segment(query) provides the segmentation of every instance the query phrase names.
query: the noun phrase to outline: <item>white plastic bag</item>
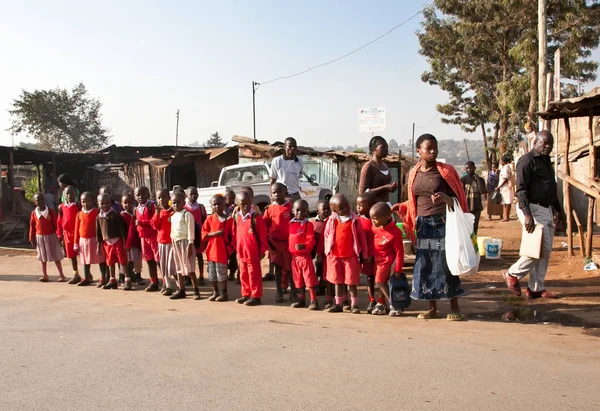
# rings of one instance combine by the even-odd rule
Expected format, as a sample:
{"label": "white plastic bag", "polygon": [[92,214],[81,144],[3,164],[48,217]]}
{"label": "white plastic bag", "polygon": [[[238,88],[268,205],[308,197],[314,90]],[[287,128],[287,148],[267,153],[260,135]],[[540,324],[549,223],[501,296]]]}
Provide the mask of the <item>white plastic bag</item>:
{"label": "white plastic bag", "polygon": [[463,212],[457,200],[454,198],[454,211],[447,206],[445,236],[445,247],[446,261],[451,273],[455,276],[473,275],[477,273],[480,260],[480,256],[473,243],[471,236],[473,232],[474,224],[474,217],[472,214]]}

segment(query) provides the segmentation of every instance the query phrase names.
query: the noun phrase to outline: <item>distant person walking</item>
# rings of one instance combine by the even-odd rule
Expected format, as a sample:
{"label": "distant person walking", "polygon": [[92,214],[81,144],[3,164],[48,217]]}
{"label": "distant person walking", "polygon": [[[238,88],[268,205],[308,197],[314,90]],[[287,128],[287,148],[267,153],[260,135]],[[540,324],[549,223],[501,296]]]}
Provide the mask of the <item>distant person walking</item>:
{"label": "distant person walking", "polygon": [[474,224],[474,233],[477,234],[481,213],[483,209],[482,196],[488,193],[485,182],[482,177],[475,174],[476,167],[473,161],[466,161],[465,168],[466,174],[460,178],[461,182],[462,182],[469,207],[469,212],[474,215],[475,219]]}
{"label": "distant person walking", "polygon": [[498,186],[499,182],[499,173],[498,169],[499,165],[498,162],[493,162],[487,176],[487,190],[490,195],[488,195],[486,209],[487,207],[488,220],[492,220],[492,216],[500,216],[502,219],[503,213],[503,205],[497,203],[491,199],[491,194],[495,192]]}
{"label": "distant person walking", "polygon": [[533,142],[533,149],[519,159],[517,166],[517,193],[518,203],[517,216],[528,233],[534,232],[536,224],[543,225],[543,241],[541,254],[539,259],[532,258],[523,256],[502,275],[509,289],[517,296],[522,295],[519,280],[529,274],[529,280],[526,294],[528,298],[556,298],[556,296],[545,289],[544,283],[552,250],[553,239],[556,225],[566,219],[557,195],[557,186],[553,169],[549,155],[553,148],[553,135],[547,131],[540,131]]}
{"label": "distant person walking", "polygon": [[511,206],[514,199],[513,182],[514,177],[510,165],[511,160],[506,154],[501,158],[501,162],[502,167],[499,176],[499,183],[496,190],[500,192],[502,196],[503,212],[503,218],[501,221],[505,222],[509,222],[510,216]]}
{"label": "distant person walking", "polygon": [[77,183],[72,177],[67,174],[60,174],[57,179],[59,187],[62,191],[61,198],[61,203],[65,203],[66,201],[66,196],[64,191],[66,187],[71,186],[75,188],[76,194],[76,198],[79,199],[80,194]]}
{"label": "distant person walking", "polygon": [[383,160],[388,154],[388,143],[382,136],[374,136],[369,143],[369,151],[372,157],[362,168],[360,176],[359,189],[359,196],[368,191],[372,193],[376,196],[375,202],[384,202],[389,203],[389,194],[397,190],[397,183],[393,182],[390,170]]}
{"label": "distant person walking", "polygon": [[271,185],[275,183],[282,183],[287,187],[287,191],[293,203],[297,200],[301,198],[300,189],[300,181],[303,170],[303,160],[296,155],[297,151],[297,141],[292,137],[287,137],[284,142],[284,154],[275,158],[271,165]]}

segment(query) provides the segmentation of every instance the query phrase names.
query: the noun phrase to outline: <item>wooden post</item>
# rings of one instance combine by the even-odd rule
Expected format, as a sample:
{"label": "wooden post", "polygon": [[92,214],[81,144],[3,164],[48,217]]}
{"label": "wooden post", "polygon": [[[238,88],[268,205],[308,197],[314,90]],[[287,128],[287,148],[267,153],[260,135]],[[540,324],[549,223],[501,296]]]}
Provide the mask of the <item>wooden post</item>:
{"label": "wooden post", "polygon": [[11,215],[14,215],[16,203],[16,199],[14,187],[15,187],[14,168],[14,154],[12,149],[10,149],[9,152],[8,177],[8,184],[10,188],[9,193],[9,198],[11,202]]}
{"label": "wooden post", "polygon": [[52,179],[52,183],[51,181],[52,186],[55,186],[57,181],[56,166],[56,156],[57,155],[53,154],[52,161],[52,174],[53,172]]}
{"label": "wooden post", "polygon": [[41,186],[42,180],[40,166],[40,164],[36,164],[38,179],[38,190],[41,194],[42,192],[42,184]]}
{"label": "wooden post", "polygon": [[575,210],[572,210],[572,213],[573,217],[578,229],[580,245],[580,252],[581,256],[585,258],[586,256],[586,249],[584,241],[584,235],[582,226],[580,221]]}
{"label": "wooden post", "polygon": [[[589,148],[589,178],[593,179],[596,178],[596,152],[594,142],[593,117],[593,112],[591,109],[588,124]],[[593,197],[589,197],[588,202],[587,231],[587,242],[586,247],[587,253],[586,257],[591,259],[592,253],[593,235],[594,231],[593,227],[594,221],[593,222],[595,202],[597,200]]]}
{"label": "wooden post", "polygon": [[[572,211],[570,197],[570,186],[567,181],[563,180],[563,186],[564,206],[565,210],[567,227],[566,226],[568,256],[570,257],[574,255],[573,251],[572,226]],[[570,172],[569,155],[571,134],[569,118],[568,117],[564,118],[566,135],[565,142],[565,151],[563,159],[564,163],[564,171],[565,175],[570,177]]]}

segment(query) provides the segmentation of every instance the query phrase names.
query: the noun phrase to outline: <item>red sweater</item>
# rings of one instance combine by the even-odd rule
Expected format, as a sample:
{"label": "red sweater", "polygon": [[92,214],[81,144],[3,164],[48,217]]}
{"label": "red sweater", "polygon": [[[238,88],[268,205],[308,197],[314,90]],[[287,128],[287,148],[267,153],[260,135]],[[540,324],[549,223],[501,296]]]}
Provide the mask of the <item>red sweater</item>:
{"label": "red sweater", "polygon": [[[343,258],[347,258],[355,255],[354,248],[353,232],[352,227],[353,222],[351,219],[343,223],[336,218],[334,221],[335,240],[332,248],[332,252],[335,257]],[[363,249],[363,257],[365,251]]]}
{"label": "red sweater", "polygon": [[315,218],[312,223],[314,227],[316,247],[315,250],[316,255],[320,255],[323,256],[324,252],[324,240],[323,231],[326,224],[329,219],[329,217],[324,220],[318,220]]}
{"label": "red sweater", "polygon": [[259,263],[259,256],[264,256],[268,249],[266,225],[261,215],[255,214],[255,227],[258,232],[254,234],[252,227],[251,218],[249,215],[245,220],[239,213],[235,216],[236,222],[233,231],[233,242],[236,246],[237,256],[240,261]]}
{"label": "red sweater", "polygon": [[121,215],[127,227],[127,233],[128,231],[127,239],[123,247],[128,250],[132,248],[136,248],[141,249],[141,241],[137,230],[135,224],[135,220],[134,216],[125,211],[122,211]]}
{"label": "red sweater", "polygon": [[155,229],[152,226],[151,220],[155,213],[156,210],[154,202],[148,201],[146,206],[142,208],[140,206],[136,207],[135,212],[135,219],[137,222],[137,231],[140,238],[156,239],[157,233]]}
{"label": "red sweater", "polygon": [[[372,221],[368,218],[364,216],[360,215],[358,219],[359,223],[362,227],[365,234],[367,249],[363,254],[366,258],[370,258],[373,254],[374,247],[373,240],[374,236],[373,231],[373,226]],[[368,263],[363,261],[362,268],[362,273],[368,275],[372,275],[374,271],[374,266],[373,262]]]}
{"label": "red sweater", "polygon": [[203,226],[203,224],[207,217],[207,213],[205,208],[203,204],[196,203],[199,207],[195,208],[190,204],[186,202],[184,206],[184,208],[194,216],[195,222],[201,226]]}
{"label": "red sweater", "polygon": [[79,212],[80,208],[78,203],[71,203],[68,205],[65,203],[61,203],[58,207],[57,227],[56,234],[60,240],[63,236],[63,232],[65,231],[74,235],[76,227],[76,219]]}
{"label": "red sweater", "polygon": [[49,213],[47,218],[41,217],[38,219],[34,210],[31,214],[30,221],[29,240],[32,241],[34,240],[36,234],[43,235],[48,235],[56,233],[57,221],[57,217],[55,211],[49,208]]}
{"label": "red sweater", "polygon": [[[289,250],[292,255],[297,256],[303,255],[308,257],[311,253],[315,246],[314,228],[312,223],[307,219],[303,221],[291,220],[289,227]],[[297,250],[295,246],[303,243],[306,246],[304,250]]]}
{"label": "red sweater", "polygon": [[267,207],[263,217],[266,224],[269,239],[278,240],[280,241],[288,239],[289,233],[289,224],[292,218],[292,205],[289,201],[281,205],[273,203]]}
{"label": "red sweater", "polygon": [[383,227],[373,227],[374,239],[374,251],[375,261],[377,265],[382,264],[391,264],[395,259],[395,272],[401,272],[403,267],[404,259],[403,236],[401,231],[396,225],[395,221],[392,219],[389,224]]}
{"label": "red sweater", "polygon": [[75,244],[79,244],[80,238],[96,238],[96,221],[99,211],[96,207],[87,213],[82,210],[77,215],[75,223],[75,238],[74,240]]}
{"label": "red sweater", "polygon": [[152,228],[157,231],[157,239],[158,243],[163,244],[169,244],[172,242],[171,237],[171,225],[170,218],[174,212],[170,209],[168,210],[161,210],[155,213],[151,221]]}
{"label": "red sweater", "polygon": [[[229,256],[234,250],[232,241],[233,231],[233,218],[228,218],[222,222],[219,220],[218,216],[214,213],[207,218],[202,227],[202,240],[207,244],[206,251],[207,261],[209,261],[223,264],[227,264]],[[223,230],[223,235],[214,237],[208,237],[208,234],[219,230]]]}

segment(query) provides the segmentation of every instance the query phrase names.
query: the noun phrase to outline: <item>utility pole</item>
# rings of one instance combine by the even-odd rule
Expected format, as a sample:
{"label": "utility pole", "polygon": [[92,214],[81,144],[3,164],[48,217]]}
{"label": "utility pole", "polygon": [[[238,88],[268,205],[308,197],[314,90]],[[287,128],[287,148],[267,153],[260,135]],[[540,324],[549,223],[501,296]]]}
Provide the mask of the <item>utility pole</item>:
{"label": "utility pole", "polygon": [[463,140],[465,149],[466,150],[467,160],[470,161],[469,151],[468,150],[467,143],[466,139]]}
{"label": "utility pole", "polygon": [[179,109],[177,109],[176,116],[177,121],[176,122],[176,142],[175,146],[177,147],[178,145],[178,137],[179,119]]}
{"label": "utility pole", "polygon": [[[545,111],[546,97],[546,71],[547,49],[547,13],[546,15],[547,7],[546,0],[538,0],[538,112],[542,112]],[[539,129],[544,130],[544,122],[540,120]]]}
{"label": "utility pole", "polygon": [[252,99],[253,119],[253,137],[255,141],[256,139],[256,120],[255,101],[255,95],[256,91],[260,85],[260,83],[253,81],[252,82]]}
{"label": "utility pole", "polygon": [[412,153],[412,157],[413,161],[414,161],[416,157],[415,138],[415,124],[413,121],[412,128],[412,150],[411,148]]}

